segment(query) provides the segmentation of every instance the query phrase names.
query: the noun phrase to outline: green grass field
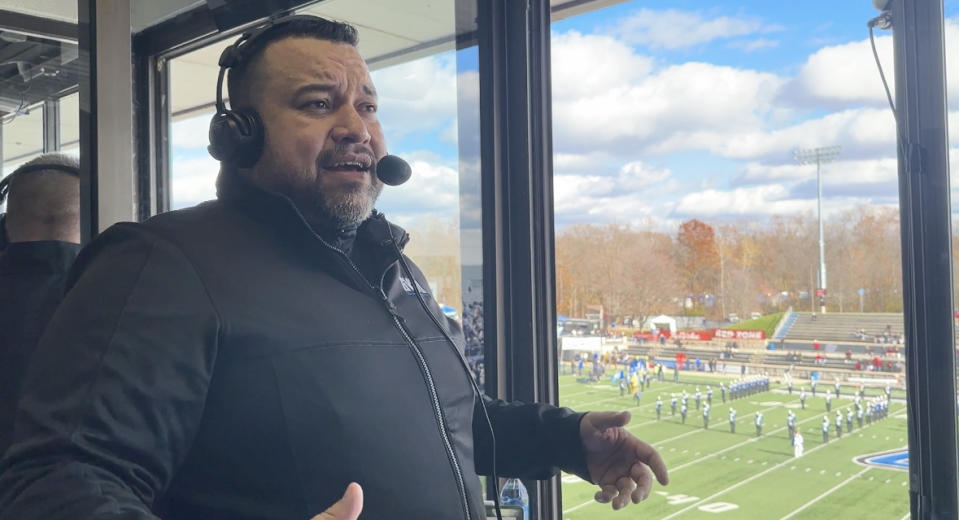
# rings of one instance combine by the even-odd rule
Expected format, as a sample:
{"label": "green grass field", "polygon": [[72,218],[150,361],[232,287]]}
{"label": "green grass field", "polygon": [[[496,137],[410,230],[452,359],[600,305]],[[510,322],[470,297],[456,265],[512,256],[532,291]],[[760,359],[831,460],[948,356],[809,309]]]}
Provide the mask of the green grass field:
{"label": "green grass field", "polygon": [[[592,500],[596,487],[571,475],[563,474],[563,518],[596,520],[637,518],[666,520],[711,519],[803,520],[837,518],[844,520],[871,519],[901,520],[909,517],[908,476],[906,471],[859,465],[855,457],[904,448],[908,444],[904,403],[892,402],[888,419],[854,429],[837,440],[832,430],[829,443],[823,445],[820,423],[826,410],[822,392],[817,398],[808,397],[805,410],[800,409],[798,391],[790,395],[775,385],[772,391],[723,404],[715,386],[709,429],[704,430],[701,411],[695,409],[693,394],[699,384],[705,402],[705,384],[718,384],[718,379],[683,375],[680,384],[673,383],[669,374],[665,382],[656,382],[643,393],[639,409],[629,397],[620,397],[619,387],[609,382],[591,384],[579,383],[573,375],[560,375],[560,403],[579,411],[628,409],[634,415],[628,429],[657,448],[669,466],[671,483],[666,488],[656,484],[647,502],[618,511]],[[794,459],[786,426],[786,409],[793,409],[805,441],[805,455]],[[685,389],[690,396],[687,423],[682,425],[678,411],[675,417],[670,416],[670,394]],[[831,420],[837,408],[852,406],[851,388],[845,388],[846,394],[833,402]],[[765,418],[762,437],[755,437],[754,413],[761,410]],[[736,434],[729,433],[728,406],[732,405],[738,413]],[[663,396],[663,419],[656,421],[655,404],[657,396]]]}
{"label": "green grass field", "polygon": [[780,312],[763,316],[759,318],[742,321],[734,324],[728,325],[724,328],[730,329],[745,330],[764,330],[767,338],[772,338],[774,334],[776,326],[784,314]]}

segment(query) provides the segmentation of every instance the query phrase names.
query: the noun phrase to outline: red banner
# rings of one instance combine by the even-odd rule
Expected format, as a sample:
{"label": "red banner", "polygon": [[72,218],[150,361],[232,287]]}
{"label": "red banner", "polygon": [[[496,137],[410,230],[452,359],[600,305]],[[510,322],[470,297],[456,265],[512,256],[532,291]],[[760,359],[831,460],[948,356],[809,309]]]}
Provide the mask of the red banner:
{"label": "red banner", "polygon": [[682,340],[696,340],[707,341],[713,339],[713,331],[709,330],[690,330],[688,331],[677,331],[673,337]]}
{"label": "red banner", "polygon": [[765,331],[761,330],[745,330],[723,329],[715,329],[714,333],[714,337],[718,339],[728,339],[751,340],[765,340]]}

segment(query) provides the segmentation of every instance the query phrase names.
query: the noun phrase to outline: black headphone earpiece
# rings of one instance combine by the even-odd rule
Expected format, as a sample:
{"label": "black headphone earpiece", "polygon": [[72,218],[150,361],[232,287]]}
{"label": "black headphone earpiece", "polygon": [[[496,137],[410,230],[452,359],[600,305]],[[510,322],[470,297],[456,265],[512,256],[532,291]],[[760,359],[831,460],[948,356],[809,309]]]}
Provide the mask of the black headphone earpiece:
{"label": "black headphone earpiece", "polygon": [[210,143],[208,150],[212,157],[220,161],[237,167],[244,168],[252,167],[257,161],[262,151],[264,140],[263,126],[257,113],[251,110],[228,110],[216,113],[210,121],[209,136]]}
{"label": "black headphone earpiece", "polygon": [[242,49],[266,28],[273,25],[268,25],[243,34],[235,43],[224,49],[218,61],[220,68],[217,81],[216,104],[217,113],[211,119],[209,130],[209,142],[208,151],[216,160],[241,168],[251,167],[256,163],[262,151],[264,136],[263,127],[257,114],[251,110],[235,110],[226,107],[222,93],[223,83],[227,70],[238,66],[242,61]]}

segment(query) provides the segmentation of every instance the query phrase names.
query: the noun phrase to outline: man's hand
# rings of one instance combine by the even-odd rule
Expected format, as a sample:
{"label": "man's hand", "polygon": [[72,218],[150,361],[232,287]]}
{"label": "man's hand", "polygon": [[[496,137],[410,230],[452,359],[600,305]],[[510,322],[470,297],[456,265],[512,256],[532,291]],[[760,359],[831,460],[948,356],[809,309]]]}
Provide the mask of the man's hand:
{"label": "man's hand", "polygon": [[623,428],[630,420],[630,412],[589,412],[583,418],[579,426],[590,477],[601,488],[595,495],[595,500],[601,503],[611,502],[614,511],[625,507],[631,499],[634,504],[647,498],[651,491],[652,481],[649,470],[652,470],[660,484],[668,485],[667,469],[661,457],[653,447],[637,438]]}
{"label": "man's hand", "polygon": [[363,494],[362,489],[358,483],[350,483],[347,488],[342,498],[325,511],[314,517],[310,520],[357,520],[362,509],[363,501]]}

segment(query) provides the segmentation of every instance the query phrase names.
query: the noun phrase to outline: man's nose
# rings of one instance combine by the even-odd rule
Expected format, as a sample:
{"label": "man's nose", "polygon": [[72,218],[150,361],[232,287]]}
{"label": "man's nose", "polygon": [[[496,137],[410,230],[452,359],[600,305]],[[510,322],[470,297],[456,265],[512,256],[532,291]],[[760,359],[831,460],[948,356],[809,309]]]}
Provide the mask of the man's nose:
{"label": "man's nose", "polygon": [[347,105],[343,105],[338,112],[334,128],[332,134],[334,141],[338,143],[344,141],[348,142],[365,143],[370,141],[371,137],[366,122],[354,106]]}

